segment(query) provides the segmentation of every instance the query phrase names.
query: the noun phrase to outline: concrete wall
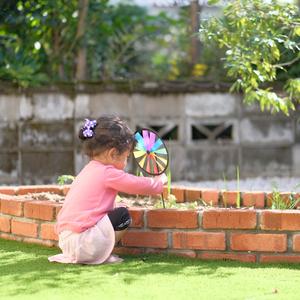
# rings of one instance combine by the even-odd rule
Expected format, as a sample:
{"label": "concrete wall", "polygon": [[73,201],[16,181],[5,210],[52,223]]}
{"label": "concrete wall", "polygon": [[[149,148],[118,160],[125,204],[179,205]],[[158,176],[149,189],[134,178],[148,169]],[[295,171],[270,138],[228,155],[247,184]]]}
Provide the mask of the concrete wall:
{"label": "concrete wall", "polygon": [[243,105],[240,96],[223,93],[200,92],[196,93],[169,93],[161,94],[98,92],[94,93],[80,92],[70,94],[56,91],[38,92],[33,93],[5,94],[0,95],[0,184],[31,184],[54,183],[60,174],[77,174],[87,160],[80,154],[80,143],[76,135],[84,118],[89,117],[95,118],[104,113],[113,113],[125,118],[133,130],[138,126],[155,128],[167,143],[171,158],[171,167],[173,180],[185,180],[222,179],[225,174],[227,179],[236,177],[236,167],[239,166],[241,177],[258,176],[278,176],[300,175],[300,135],[299,110],[289,118],[281,114],[273,115],[262,113],[256,106],[248,107]]}

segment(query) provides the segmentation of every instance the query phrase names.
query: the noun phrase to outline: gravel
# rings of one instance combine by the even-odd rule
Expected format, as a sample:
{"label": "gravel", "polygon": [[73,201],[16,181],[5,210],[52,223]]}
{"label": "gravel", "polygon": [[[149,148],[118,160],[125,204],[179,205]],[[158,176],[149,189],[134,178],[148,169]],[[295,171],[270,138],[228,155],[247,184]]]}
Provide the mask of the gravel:
{"label": "gravel", "polygon": [[200,181],[196,182],[186,181],[180,181],[172,182],[172,185],[180,185],[201,188],[210,188],[222,190],[229,190],[252,191],[262,191],[267,192],[272,191],[275,189],[281,192],[300,192],[300,177],[267,177],[269,178],[261,177],[255,177],[257,178],[240,179],[238,183],[237,180],[232,180]]}

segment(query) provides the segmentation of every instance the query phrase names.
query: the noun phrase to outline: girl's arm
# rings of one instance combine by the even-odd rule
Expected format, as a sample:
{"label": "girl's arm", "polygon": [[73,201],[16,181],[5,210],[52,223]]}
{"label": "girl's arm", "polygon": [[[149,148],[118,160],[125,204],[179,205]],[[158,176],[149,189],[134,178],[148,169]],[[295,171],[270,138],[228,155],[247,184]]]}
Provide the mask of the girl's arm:
{"label": "girl's arm", "polygon": [[119,170],[113,167],[108,167],[106,171],[106,180],[105,182],[106,186],[121,192],[131,194],[150,195],[159,194],[163,192],[163,185],[166,181],[166,174],[152,178],[148,177],[140,177],[129,174],[122,170]]}

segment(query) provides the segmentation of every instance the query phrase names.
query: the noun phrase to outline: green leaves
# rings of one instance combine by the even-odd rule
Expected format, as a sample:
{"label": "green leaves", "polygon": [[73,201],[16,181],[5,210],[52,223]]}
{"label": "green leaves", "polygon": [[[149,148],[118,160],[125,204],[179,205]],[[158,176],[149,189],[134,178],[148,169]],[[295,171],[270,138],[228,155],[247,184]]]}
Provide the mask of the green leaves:
{"label": "green leaves", "polygon": [[[164,13],[153,15],[149,13],[145,7],[134,5],[129,1],[112,5],[113,1],[103,0],[89,0],[88,16],[84,34],[78,37],[77,33],[79,18],[78,0],[65,0],[48,1],[44,0],[28,1],[11,0],[0,3],[0,79],[16,83],[25,87],[52,81],[74,81],[77,60],[78,49],[85,48],[87,55],[86,63],[87,67],[87,74],[86,79],[92,81],[149,78],[166,77],[169,72],[171,55],[181,53],[185,58],[186,54],[182,49],[182,45],[173,45],[173,40],[183,36],[183,23],[182,18],[173,19]],[[165,36],[173,38],[167,40]]]}
{"label": "green leaves", "polygon": [[231,92],[240,91],[244,92],[246,103],[260,102],[262,110],[266,109],[273,112],[282,112],[288,116],[290,110],[294,109],[293,101],[299,101],[298,82],[292,79],[287,83],[285,88],[286,94],[280,96],[273,92],[269,89],[277,78],[279,72],[297,63],[300,58],[298,55],[300,49],[299,40],[300,33],[299,26],[300,20],[298,7],[291,4],[282,4],[274,0],[270,3],[262,0],[255,0],[251,1],[243,0],[233,0],[224,8],[224,16],[220,18],[214,18],[204,23],[200,31],[201,37],[205,43],[215,42],[221,48],[227,49],[225,52],[224,63],[228,76],[235,80],[230,90]]}
{"label": "green leaves", "polygon": [[215,5],[219,3],[221,1],[219,0],[209,0],[206,2],[210,5]]}
{"label": "green leaves", "polygon": [[300,102],[300,78],[296,78],[294,79],[289,79],[286,84],[284,88],[287,92],[289,94],[289,98],[290,98],[296,101]]}
{"label": "green leaves", "polygon": [[60,185],[69,184],[73,182],[75,178],[75,176],[71,175],[62,175],[58,177],[57,180],[58,184]]}

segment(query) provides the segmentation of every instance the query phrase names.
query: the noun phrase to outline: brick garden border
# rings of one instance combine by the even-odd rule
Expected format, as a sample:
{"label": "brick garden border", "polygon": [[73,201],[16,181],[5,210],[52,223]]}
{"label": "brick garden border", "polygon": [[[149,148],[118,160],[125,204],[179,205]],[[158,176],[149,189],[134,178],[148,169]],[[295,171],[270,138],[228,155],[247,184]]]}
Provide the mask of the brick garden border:
{"label": "brick garden border", "polygon": [[[271,193],[259,192],[246,192],[241,194],[241,202],[243,206],[253,206],[253,209],[243,208],[225,208],[213,207],[202,210],[155,209],[129,208],[133,221],[129,230],[122,240],[121,246],[115,247],[114,252],[120,254],[166,253],[207,260],[211,259],[234,260],[246,262],[300,262],[300,210],[275,210],[263,209],[271,200]],[[22,198],[24,194],[40,192],[51,192],[64,195],[68,192],[68,186],[46,186],[37,186],[0,187],[0,238],[40,244],[48,246],[57,246],[57,236],[54,231],[54,226],[57,214],[61,208],[61,204],[49,201],[41,201]],[[238,191],[201,190],[193,188],[179,187],[172,187],[172,193],[177,197],[178,202],[193,201],[200,198],[215,206],[224,205],[224,200],[227,206],[234,206]],[[289,196],[285,192],[282,196]]]}

